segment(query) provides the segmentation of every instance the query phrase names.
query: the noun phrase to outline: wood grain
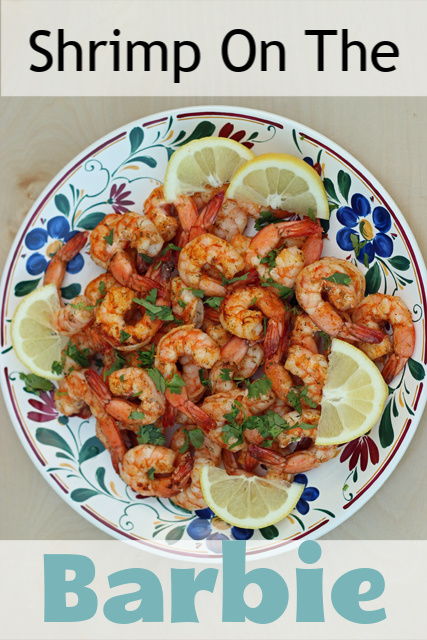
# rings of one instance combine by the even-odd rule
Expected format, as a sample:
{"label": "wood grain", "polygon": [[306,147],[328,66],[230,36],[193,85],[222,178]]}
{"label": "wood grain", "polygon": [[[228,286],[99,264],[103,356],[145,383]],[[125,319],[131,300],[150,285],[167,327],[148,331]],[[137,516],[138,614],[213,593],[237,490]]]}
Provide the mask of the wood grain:
{"label": "wood grain", "polygon": [[[184,98],[28,98],[0,99],[0,190],[2,201],[0,213],[0,265],[2,269],[16,233],[29,208],[45,186],[74,156],[100,137],[132,120],[170,108],[207,104],[230,104],[263,109],[292,118],[323,133],[349,151],[369,169],[387,189],[402,211],[417,239],[423,254],[427,256],[427,226],[425,220],[426,196],[427,100],[419,98]],[[1,508],[0,539],[106,539],[110,538],[72,510],[48,485],[28,458],[18,439],[1,398],[0,497]],[[423,491],[427,482],[427,467],[424,460],[427,443],[426,425],[424,416],[409,449],[389,480],[357,514],[327,535],[324,539],[427,539],[427,513],[423,506]]]}

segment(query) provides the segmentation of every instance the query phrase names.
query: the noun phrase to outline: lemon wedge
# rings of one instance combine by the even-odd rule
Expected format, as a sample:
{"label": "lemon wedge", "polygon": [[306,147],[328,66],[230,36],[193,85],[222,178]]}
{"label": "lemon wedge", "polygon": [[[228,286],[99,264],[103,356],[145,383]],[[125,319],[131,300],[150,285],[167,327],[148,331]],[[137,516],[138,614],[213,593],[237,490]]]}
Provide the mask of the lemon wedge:
{"label": "lemon wedge", "polygon": [[370,430],[381,416],[388,394],[388,387],[376,365],[358,348],[338,339],[333,339],[326,380],[323,390],[321,405],[321,415],[318,426],[318,434],[316,440],[316,445],[324,446],[335,445],[348,442],[364,434]]}
{"label": "lemon wedge", "polygon": [[219,137],[208,137],[192,141],[175,151],[169,161],[166,171],[163,189],[166,202],[173,202],[181,195],[190,195],[205,190],[207,185],[218,187],[230,181],[240,167],[256,156],[245,146],[233,140]]}
{"label": "lemon wedge", "polygon": [[55,285],[49,284],[30,293],[18,305],[11,322],[11,337],[14,350],[21,362],[32,372],[42,377],[58,380],[63,377],[52,372],[51,368],[54,361],[60,361],[62,351],[69,339],[67,336],[59,335],[51,326],[52,315],[60,308],[59,296]]}
{"label": "lemon wedge", "polygon": [[304,488],[304,484],[294,483],[277,483],[258,476],[249,477],[228,475],[224,469],[203,465],[201,472],[201,486],[204,498],[209,507],[222,519],[230,524],[244,528],[255,529],[266,527],[280,521],[290,513],[298,502]]}
{"label": "lemon wedge", "polygon": [[226,193],[227,198],[255,203],[265,207],[289,211],[301,215],[307,215],[310,208],[316,217],[325,220],[329,219],[329,207],[327,197],[322,180],[315,170],[303,160],[294,156],[286,154],[269,153],[257,157],[246,164],[237,172],[230,184]]}

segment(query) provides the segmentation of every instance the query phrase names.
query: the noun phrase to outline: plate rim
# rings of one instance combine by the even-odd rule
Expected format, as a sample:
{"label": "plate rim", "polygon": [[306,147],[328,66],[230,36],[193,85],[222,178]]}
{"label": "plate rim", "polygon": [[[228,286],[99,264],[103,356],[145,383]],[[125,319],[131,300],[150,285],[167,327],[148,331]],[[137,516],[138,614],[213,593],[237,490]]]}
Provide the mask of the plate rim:
{"label": "plate rim", "polygon": [[[108,142],[110,143],[127,134],[132,127],[180,114],[187,113],[193,117],[214,116],[219,113],[234,118],[249,116],[267,122],[283,129],[284,125],[303,129],[305,133],[314,134],[317,140],[325,144],[333,144],[333,151],[341,154],[346,163],[354,164],[354,169],[361,172],[396,215],[395,220],[405,227],[404,231],[413,252],[421,286],[424,310],[426,313],[426,296],[424,285],[427,280],[427,268],[415,237],[403,213],[387,190],[361,162],[332,139],[312,128],[290,118],[264,110],[241,106],[206,104],[163,110],[134,120],[119,127],[97,139],[69,161],[63,168],[59,170],[37,198],[23,220],[9,250],[5,263],[0,285],[2,326],[5,312],[5,297],[10,274],[10,267],[15,258],[16,251],[20,245],[20,240],[25,234],[38,210],[52,191],[57,189],[73,168],[90,158]],[[251,551],[248,547],[246,554],[248,560],[258,560],[281,554],[293,549],[300,544],[301,539],[316,539],[336,528],[358,511],[377,493],[396,468],[404,455],[420,423],[427,401],[427,385],[424,385],[419,397],[417,408],[412,418],[411,427],[404,435],[389,464],[367,489],[357,502],[352,504],[350,509],[340,514],[338,523],[332,518],[322,526],[305,532],[289,541],[280,540],[271,544],[271,548]],[[149,539],[137,540],[128,538],[125,532],[120,532],[109,527],[84,510],[80,505],[65,498],[60,488],[34,459],[34,454],[25,437],[21,427],[17,425],[9,392],[5,381],[1,375],[0,383],[10,419],[20,441],[32,462],[44,479],[70,507],[94,526],[100,529],[113,538],[154,554],[169,558],[200,563],[220,563],[223,555],[210,553],[202,556],[195,555],[191,552],[179,551],[172,546],[168,549],[154,544]]]}

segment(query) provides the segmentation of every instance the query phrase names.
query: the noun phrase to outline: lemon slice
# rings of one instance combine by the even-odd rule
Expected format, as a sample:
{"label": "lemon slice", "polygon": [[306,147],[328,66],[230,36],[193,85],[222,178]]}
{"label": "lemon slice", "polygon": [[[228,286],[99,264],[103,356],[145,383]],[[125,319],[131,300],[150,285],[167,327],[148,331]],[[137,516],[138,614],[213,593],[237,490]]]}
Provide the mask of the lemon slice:
{"label": "lemon slice", "polygon": [[191,195],[197,192],[204,191],[207,185],[218,187],[230,181],[240,167],[255,157],[253,153],[243,145],[233,140],[217,137],[207,137],[190,142],[174,152],[167,166],[164,184],[164,196],[167,202],[173,202],[181,195]]}
{"label": "lemon slice", "polygon": [[227,474],[225,470],[207,465],[203,465],[201,472],[201,487],[204,498],[209,507],[222,519],[235,526],[252,529],[262,528],[273,524],[281,520],[291,512],[297,503],[305,486],[298,483],[276,483],[261,477],[232,476]]}
{"label": "lemon slice", "polygon": [[322,180],[315,170],[304,161],[294,156],[283,154],[270,153],[259,156],[243,166],[236,174],[232,180],[226,193],[226,197],[235,200],[252,202],[265,207],[289,211],[301,215],[306,215],[311,208],[317,218],[329,220],[329,207],[327,197]]}
{"label": "lemon slice", "polygon": [[358,437],[369,431],[381,416],[388,394],[388,387],[377,367],[361,350],[347,343],[337,339],[333,339],[327,375],[321,403],[321,415],[318,426],[318,435],[316,439],[316,445],[324,446],[345,443]]}
{"label": "lemon slice", "polygon": [[61,352],[67,343],[69,338],[58,334],[51,326],[52,315],[60,308],[59,296],[55,285],[49,284],[32,292],[21,301],[14,314],[11,325],[11,338],[16,355],[24,365],[34,373],[42,377],[58,380],[63,376],[52,373],[51,367],[53,362],[61,359]]}

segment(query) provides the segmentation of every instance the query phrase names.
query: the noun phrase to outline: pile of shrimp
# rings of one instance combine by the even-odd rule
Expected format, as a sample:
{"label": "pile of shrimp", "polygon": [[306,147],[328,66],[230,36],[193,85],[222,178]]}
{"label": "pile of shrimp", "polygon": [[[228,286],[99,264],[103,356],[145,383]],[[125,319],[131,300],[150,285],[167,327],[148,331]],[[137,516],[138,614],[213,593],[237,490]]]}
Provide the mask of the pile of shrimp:
{"label": "pile of shrimp", "polygon": [[[317,428],[332,336],[354,343],[379,365],[388,383],[401,371],[414,350],[415,333],[411,315],[401,298],[378,293],[365,297],[365,276],[351,261],[322,256],[323,236],[321,224],[307,216],[299,218],[285,211],[262,211],[257,205],[225,199],[226,185],[168,203],[164,200],[162,187],[155,188],[144,204],[143,213],[108,214],[92,232],[78,232],[53,257],[46,271],[45,284],[54,283],[60,291],[67,264],[89,241],[91,258],[103,270],[75,300],[59,309],[52,321],[57,332],[70,336],[60,362],[53,363],[53,371],[65,373],[54,396],[57,409],[65,415],[96,416],[96,434],[109,451],[115,471],[139,495],[169,498],[186,510],[206,508],[199,482],[202,465],[222,466],[231,475],[268,475],[278,482],[291,482],[295,473],[305,472],[336,456],[337,446],[316,446]],[[254,237],[244,234],[250,217],[256,220]]]}

